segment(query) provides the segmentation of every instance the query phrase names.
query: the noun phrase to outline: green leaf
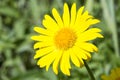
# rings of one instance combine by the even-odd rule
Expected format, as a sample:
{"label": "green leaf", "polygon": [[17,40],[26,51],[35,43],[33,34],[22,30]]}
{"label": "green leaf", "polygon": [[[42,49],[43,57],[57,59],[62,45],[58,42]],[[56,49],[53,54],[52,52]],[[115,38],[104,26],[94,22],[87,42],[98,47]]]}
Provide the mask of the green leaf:
{"label": "green leaf", "polygon": [[4,7],[0,7],[0,14],[7,16],[18,18],[19,16],[19,12],[15,9],[8,6]]}

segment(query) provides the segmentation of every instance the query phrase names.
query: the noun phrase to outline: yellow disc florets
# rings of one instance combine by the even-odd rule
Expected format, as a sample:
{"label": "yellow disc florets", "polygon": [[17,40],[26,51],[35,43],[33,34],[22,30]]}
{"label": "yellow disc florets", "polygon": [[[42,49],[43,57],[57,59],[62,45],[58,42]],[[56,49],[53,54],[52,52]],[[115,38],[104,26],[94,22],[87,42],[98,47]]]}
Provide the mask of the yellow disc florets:
{"label": "yellow disc florets", "polygon": [[58,49],[64,49],[65,50],[72,47],[73,46],[75,42],[77,37],[74,31],[68,28],[61,28],[63,29],[59,30],[55,36],[55,44]]}

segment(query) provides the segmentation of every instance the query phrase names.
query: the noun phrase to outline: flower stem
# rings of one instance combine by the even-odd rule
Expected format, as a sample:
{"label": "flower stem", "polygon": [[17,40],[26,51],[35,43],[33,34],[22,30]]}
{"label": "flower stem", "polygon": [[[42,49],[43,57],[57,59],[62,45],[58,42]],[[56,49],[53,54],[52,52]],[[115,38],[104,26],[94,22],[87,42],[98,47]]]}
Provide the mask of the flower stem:
{"label": "flower stem", "polygon": [[86,68],[88,72],[91,79],[91,80],[95,80],[95,78],[93,74],[86,61],[84,60],[83,60]]}

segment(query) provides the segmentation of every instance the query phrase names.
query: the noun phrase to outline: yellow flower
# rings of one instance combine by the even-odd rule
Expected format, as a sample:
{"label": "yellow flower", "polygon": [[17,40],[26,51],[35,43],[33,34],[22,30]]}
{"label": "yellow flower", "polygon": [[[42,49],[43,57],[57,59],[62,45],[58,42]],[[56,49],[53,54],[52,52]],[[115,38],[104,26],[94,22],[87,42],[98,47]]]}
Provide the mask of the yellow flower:
{"label": "yellow flower", "polygon": [[53,71],[57,74],[58,74],[58,67],[60,66],[61,71],[65,74],[68,75],[70,75],[70,71],[69,70],[71,69],[70,60],[76,65],[74,66],[80,67],[85,64],[84,63],[83,60],[87,60],[91,58],[91,56],[90,52],[94,52],[98,50],[98,49],[96,46],[88,42],[90,41],[97,38],[97,37],[102,38],[104,37],[98,32],[101,32],[101,30],[97,28],[94,28],[88,29],[91,25],[101,22],[97,19],[94,19],[93,16],[89,15],[88,11],[83,12],[84,8],[84,7],[79,8],[79,9],[76,13],[76,4],[74,3],[71,8],[71,10],[70,12],[67,3],[65,3],[64,6],[63,15],[61,19],[59,12],[54,8],[53,7],[52,12],[53,18],[48,15],[45,15],[44,18],[45,18],[42,22],[42,23],[45,28],[38,27],[34,27],[34,30],[39,33],[40,33],[40,35],[31,37],[33,40],[38,41],[34,46],[34,49],[38,49],[35,54],[34,59],[39,59],[37,63],[41,68],[46,67],[47,72],[51,64],[52,64]]}
{"label": "yellow flower", "polygon": [[102,79],[105,80],[120,80],[120,68],[116,68],[116,69],[111,70],[111,72],[109,76],[102,75]]}

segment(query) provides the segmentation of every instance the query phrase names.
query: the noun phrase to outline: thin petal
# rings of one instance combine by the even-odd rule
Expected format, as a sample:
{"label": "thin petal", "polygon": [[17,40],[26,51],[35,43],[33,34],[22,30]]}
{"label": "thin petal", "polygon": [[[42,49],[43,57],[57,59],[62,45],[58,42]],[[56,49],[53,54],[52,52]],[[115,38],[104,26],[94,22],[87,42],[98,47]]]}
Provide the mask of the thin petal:
{"label": "thin petal", "polygon": [[[101,29],[97,28],[93,28],[89,29],[83,32],[84,34],[84,32],[89,33],[97,33],[101,32]],[[83,33],[79,32],[79,30],[78,29],[78,35]]]}
{"label": "thin petal", "polygon": [[77,42],[75,45],[79,46],[80,48],[89,52],[99,51],[98,50],[98,48],[94,45],[91,43],[86,43],[88,42],[81,43]]}
{"label": "thin petal", "polygon": [[34,59],[36,59],[49,53],[53,51],[54,49],[54,47],[52,45],[51,47],[47,47],[36,51],[36,55],[35,53]]}
{"label": "thin petal", "polygon": [[78,39],[79,43],[81,40],[82,42],[92,40],[98,38],[103,38],[103,36],[99,33],[97,33],[101,31],[102,30],[95,28],[91,29],[90,29],[82,33],[77,34],[79,35]]}
{"label": "thin petal", "polygon": [[53,71],[56,73],[54,74],[58,74],[58,66],[63,53],[63,51],[58,51],[57,55],[53,63]]}
{"label": "thin petal", "polygon": [[80,63],[77,57],[74,53],[75,52],[71,52],[70,54],[71,60],[77,67],[80,67]]}
{"label": "thin petal", "polygon": [[46,68],[47,72],[48,70],[48,69],[51,64],[55,59],[57,55],[58,54],[56,50],[54,50],[51,55],[48,59],[50,60],[47,61]]}
{"label": "thin petal", "polygon": [[67,57],[65,59],[66,63],[65,64],[69,67],[67,68],[71,69],[70,60],[70,52],[71,54],[70,50],[67,50],[63,52],[67,54],[65,56]]}
{"label": "thin petal", "polygon": [[51,42],[52,38],[53,37],[42,35],[38,35],[40,36],[32,36],[31,39],[37,41],[49,41],[50,40]]}
{"label": "thin petal", "polygon": [[96,24],[100,22],[100,20],[96,19],[92,19],[92,18],[86,21],[89,21],[87,23],[90,25]]}
{"label": "thin petal", "polygon": [[38,42],[34,44],[34,49],[41,48],[51,46],[54,44],[51,42]]}
{"label": "thin petal", "polygon": [[64,6],[63,19],[64,27],[69,27],[70,19],[69,9],[67,3],[65,3]]}
{"label": "thin petal", "polygon": [[80,60],[81,59],[87,60],[88,58],[85,53],[85,51],[80,48],[78,47],[80,46],[74,46],[74,53],[75,51],[77,56]]}
{"label": "thin petal", "polygon": [[69,61],[67,63],[67,59],[68,61],[69,59],[69,53],[64,52],[61,59],[60,66],[61,71],[65,74],[69,76],[70,76],[69,65],[70,65]]}
{"label": "thin petal", "polygon": [[90,12],[86,11],[81,15],[81,17],[79,21],[85,21],[91,18],[93,18],[93,16],[89,15],[89,13]]}
{"label": "thin petal", "polygon": [[84,36],[83,35],[79,37],[81,37],[81,39],[77,39],[83,42],[93,40],[97,38],[103,38],[103,37],[100,33],[96,33],[90,34],[90,32],[88,36],[88,34]]}
{"label": "thin petal", "polygon": [[[76,27],[75,30],[81,32],[85,31],[86,29],[92,25],[92,21],[91,23],[87,22],[89,21],[94,17],[90,15],[89,15],[88,11],[85,11],[82,15],[82,12],[84,8],[81,9],[80,7],[80,12],[79,10],[77,16],[76,21],[74,27]],[[97,19],[97,24],[99,22]]]}
{"label": "thin petal", "polygon": [[80,22],[81,17],[84,9],[84,6],[80,8],[79,9],[77,13],[76,19],[74,27],[78,26]]}
{"label": "thin petal", "polygon": [[81,68],[84,64],[83,59],[87,59],[87,58],[84,54],[82,55],[79,48],[75,46],[73,48],[73,52],[75,56],[76,56],[79,61],[79,65],[78,68],[80,66]]}
{"label": "thin petal", "polygon": [[72,6],[71,11],[71,20],[70,27],[73,27],[76,19],[76,4],[75,2]]}
{"label": "thin petal", "polygon": [[75,19],[79,19],[81,16],[83,12],[84,8],[84,6],[80,7],[77,13],[77,18]]}
{"label": "thin petal", "polygon": [[46,65],[46,70],[47,72],[50,66],[50,63],[51,65],[56,56],[56,53],[54,51],[44,56],[40,59],[39,60],[37,64],[41,66],[39,67],[45,67]]}
{"label": "thin petal", "polygon": [[52,11],[53,16],[57,22],[57,24],[60,25],[58,26],[62,28],[63,26],[63,22],[59,14],[55,8],[53,8]]}
{"label": "thin petal", "polygon": [[49,15],[45,15],[45,21],[44,19],[42,23],[47,29],[48,30],[55,32],[59,30],[59,26],[57,24],[54,19],[52,19]]}
{"label": "thin petal", "polygon": [[[77,27],[77,30],[79,30],[78,32],[80,33],[83,32],[88,29],[91,25],[96,24],[100,22],[100,20],[97,19],[93,19],[91,18],[91,19],[89,19],[87,18],[88,20],[87,21],[80,21],[81,23],[78,24],[82,24],[81,25]],[[80,30],[79,29],[80,29]]]}
{"label": "thin petal", "polygon": [[39,27],[34,27],[34,31],[35,31],[41,34],[48,34],[48,31],[46,29]]}
{"label": "thin petal", "polygon": [[91,32],[92,33],[97,32],[101,32],[101,29],[97,28],[92,28],[86,31],[89,31],[89,34]]}

